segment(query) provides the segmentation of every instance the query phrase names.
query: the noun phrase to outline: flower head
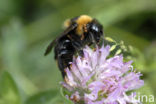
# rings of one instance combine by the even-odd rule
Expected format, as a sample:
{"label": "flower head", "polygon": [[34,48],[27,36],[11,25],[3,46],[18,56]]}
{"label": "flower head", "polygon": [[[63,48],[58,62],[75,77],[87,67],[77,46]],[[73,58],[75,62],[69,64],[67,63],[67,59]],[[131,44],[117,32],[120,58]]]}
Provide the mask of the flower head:
{"label": "flower head", "polygon": [[104,45],[100,48],[96,47],[96,50],[93,50],[87,46],[86,47],[83,51],[84,52],[84,56],[83,57],[79,56],[75,58],[73,58],[73,62],[71,62],[70,70],[69,68],[65,68],[66,74],[65,81],[60,83],[67,89],[67,90],[71,92],[71,95],[65,95],[74,102],[82,102],[82,101],[86,104],[119,104],[134,103],[138,103],[137,101],[132,100],[133,96],[131,96],[127,95],[127,92],[141,87],[144,83],[144,81],[139,79],[141,75],[140,73],[136,73],[134,69],[133,71],[132,61],[126,62],[123,61],[123,56],[121,55],[117,55],[113,57],[108,58],[109,54],[110,46],[107,45],[105,48]]}

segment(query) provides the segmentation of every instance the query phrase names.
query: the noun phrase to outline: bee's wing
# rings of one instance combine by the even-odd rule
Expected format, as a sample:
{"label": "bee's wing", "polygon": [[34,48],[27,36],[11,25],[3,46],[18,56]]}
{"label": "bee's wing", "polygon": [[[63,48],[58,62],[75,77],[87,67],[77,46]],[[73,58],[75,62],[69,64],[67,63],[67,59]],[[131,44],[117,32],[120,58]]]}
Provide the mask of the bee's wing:
{"label": "bee's wing", "polygon": [[74,24],[73,24],[66,29],[62,34],[54,39],[48,46],[44,54],[45,56],[49,54],[51,51],[53,47],[59,38],[60,38],[65,35],[66,35],[73,30],[76,29],[77,25],[76,23]]}
{"label": "bee's wing", "polygon": [[57,38],[51,42],[46,49],[46,50],[44,54],[45,56],[49,54],[51,51],[57,39]]}

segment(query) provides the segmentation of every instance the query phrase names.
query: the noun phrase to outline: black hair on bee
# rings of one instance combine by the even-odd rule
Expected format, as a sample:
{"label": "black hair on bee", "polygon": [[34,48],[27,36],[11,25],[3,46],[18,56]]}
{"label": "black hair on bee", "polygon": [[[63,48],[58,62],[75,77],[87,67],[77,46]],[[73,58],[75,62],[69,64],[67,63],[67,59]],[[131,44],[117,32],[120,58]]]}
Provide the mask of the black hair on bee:
{"label": "black hair on bee", "polygon": [[60,35],[54,40],[50,43],[45,52],[45,55],[49,54],[54,46],[55,59],[57,60],[58,64],[58,66],[61,72],[63,77],[65,77],[66,73],[65,73],[64,69],[70,66],[70,62],[72,62],[73,58],[73,57],[76,53],[80,53],[78,54],[83,55],[83,51],[82,50],[86,44],[87,45],[98,44],[101,38],[103,38],[103,27],[97,20],[90,17],[90,16],[84,15],[83,15],[67,20],[64,24],[66,28],[62,34]]}

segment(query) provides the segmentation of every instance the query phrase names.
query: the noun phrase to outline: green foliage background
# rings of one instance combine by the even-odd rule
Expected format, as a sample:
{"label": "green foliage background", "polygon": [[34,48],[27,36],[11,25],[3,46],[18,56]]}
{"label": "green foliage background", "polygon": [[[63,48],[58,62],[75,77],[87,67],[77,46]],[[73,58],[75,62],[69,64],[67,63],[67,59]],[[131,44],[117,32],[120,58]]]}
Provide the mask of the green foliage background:
{"label": "green foliage background", "polygon": [[130,45],[134,47],[133,51],[135,58],[133,59],[135,63],[135,67],[144,74],[143,78],[145,81],[145,86],[140,89],[141,94],[152,95],[156,95],[156,28],[156,0],[0,0],[0,104],[67,104],[71,103],[63,98],[60,93],[60,87],[59,83],[62,79],[61,75],[53,58],[53,53],[45,57],[43,55],[46,48],[50,41],[52,40],[63,31],[62,26],[63,21],[68,18],[74,17],[82,14],[86,14],[96,18],[103,24],[104,28],[105,36],[111,37],[117,41],[123,40],[126,45]]}

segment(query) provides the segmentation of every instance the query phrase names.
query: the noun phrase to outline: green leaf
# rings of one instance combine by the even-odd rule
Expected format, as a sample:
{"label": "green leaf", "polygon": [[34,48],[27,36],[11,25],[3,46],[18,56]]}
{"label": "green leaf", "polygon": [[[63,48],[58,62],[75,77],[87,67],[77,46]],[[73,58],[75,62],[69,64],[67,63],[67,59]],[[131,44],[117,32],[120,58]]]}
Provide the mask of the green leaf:
{"label": "green leaf", "polygon": [[154,83],[154,82],[156,78],[156,70],[153,70],[153,71],[146,73],[146,77],[148,82],[148,85],[152,88],[152,92],[154,92],[153,95],[154,93],[156,97],[156,83]]}
{"label": "green leaf", "polygon": [[146,68],[146,61],[144,55],[141,51],[134,47],[129,46],[130,50],[131,54],[132,52],[132,57],[131,55],[130,60],[134,61],[133,62],[134,68],[135,68],[139,71],[143,72],[147,72],[148,70]]}
{"label": "green leaf", "polygon": [[24,35],[25,35],[23,30],[22,32],[22,25],[19,19],[14,18],[10,23],[10,24],[3,28],[2,35],[3,40],[2,43],[3,44],[2,51],[2,58],[4,69],[6,69],[12,76],[17,84],[18,87],[20,87],[20,90],[25,97],[25,95],[23,94],[29,95],[34,94],[38,90],[36,86],[32,83],[30,79],[26,78],[28,77],[21,71],[25,68],[23,67],[24,65],[20,62],[22,62],[24,57],[23,52],[25,51],[26,45],[26,41]]}
{"label": "green leaf", "polygon": [[100,6],[99,6],[97,11],[96,9],[95,16],[104,26],[106,28],[117,22],[122,20],[126,18],[130,15],[139,13],[149,11],[156,11],[155,4],[156,4],[156,0],[136,0],[138,1],[134,0],[121,0],[120,2],[116,2],[115,5],[107,6],[106,7],[108,8],[104,8],[103,6],[103,2],[100,9]]}
{"label": "green leaf", "polygon": [[152,42],[152,43],[145,51],[145,57],[147,62],[146,63],[148,67],[148,69],[146,70],[150,71],[154,71],[156,68],[156,47],[155,49],[156,45],[156,41]]}
{"label": "green leaf", "polygon": [[53,103],[59,100],[58,93],[60,91],[56,90],[51,90],[49,91],[41,92],[30,97],[30,99],[29,97],[25,103],[26,104],[55,104]]}
{"label": "green leaf", "polygon": [[11,75],[7,72],[3,72],[0,78],[0,104],[21,104],[20,96],[16,85]]}
{"label": "green leaf", "polygon": [[138,48],[138,49],[142,50],[149,45],[149,42],[143,38],[137,36],[133,34],[118,28],[114,27],[110,27],[108,28],[107,28],[106,32],[105,30],[106,35],[112,38],[118,42],[122,40],[124,41],[125,45],[131,45]]}
{"label": "green leaf", "polygon": [[61,87],[60,90],[60,92],[65,104],[72,104],[74,103],[70,100],[66,98],[65,94],[69,93],[68,92],[67,93],[65,89]]}

